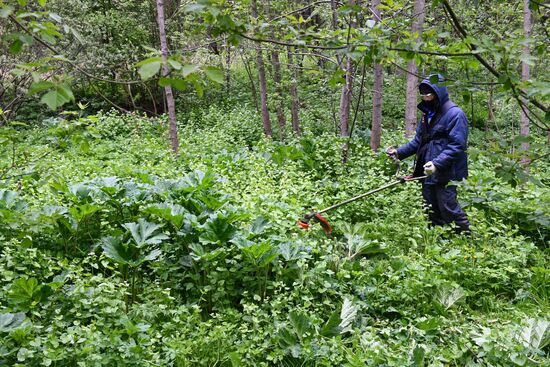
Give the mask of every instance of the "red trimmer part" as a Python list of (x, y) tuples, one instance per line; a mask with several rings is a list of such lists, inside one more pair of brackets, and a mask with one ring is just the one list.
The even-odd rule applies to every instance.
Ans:
[(297, 225), (301, 228), (305, 230), (308, 230), (310, 226), (308, 222), (307, 224), (306, 222), (302, 220), (298, 220), (297, 223)]
[(326, 218), (321, 215), (318, 213), (308, 213), (304, 218), (297, 221), (297, 225), (301, 228), (305, 230), (307, 230), (311, 227), (309, 223), (311, 219), (313, 219), (320, 223), (321, 226), (327, 235), (329, 235), (332, 233), (332, 229)]
[(318, 221), (327, 235), (327, 236), (331, 234), (332, 233), (332, 229), (326, 218), (325, 218), (318, 213), (315, 213), (315, 214), (314, 218)]

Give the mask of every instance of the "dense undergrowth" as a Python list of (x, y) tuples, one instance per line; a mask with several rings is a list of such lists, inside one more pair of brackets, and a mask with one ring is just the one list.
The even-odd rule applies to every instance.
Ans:
[[(163, 122), (130, 115), (100, 114), (69, 122), (51, 121), (51, 128), (11, 132), (3, 147), (3, 163), (20, 160), (30, 174), (6, 179), (0, 189), (0, 364), (28, 366), (220, 365), (345, 366), (473, 366), (548, 365), (550, 337), (548, 248), (550, 203), (547, 174), (550, 165), (544, 159), (532, 164), (530, 177), (518, 177), (497, 138), (473, 130), (470, 151), (471, 174), (467, 182), (460, 184), (460, 196), (472, 223), (472, 236), (456, 236), (451, 228), (427, 228), (418, 184), (408, 183), (327, 213), (335, 232), (328, 238), (317, 225), (304, 232), (294, 222), (313, 207), (319, 209), (393, 180), (396, 168), (383, 154), (370, 152), (367, 141), (359, 137), (352, 142), (350, 162), (344, 167), (340, 162), (341, 141), (310, 114), (303, 117), (305, 135), (301, 139), (290, 138), (284, 143), (264, 139), (254, 110), (248, 105), (224, 108), (214, 107), (180, 117), (181, 153), (175, 158), (167, 149)], [(404, 142), (400, 135), (385, 134), (386, 144)]]

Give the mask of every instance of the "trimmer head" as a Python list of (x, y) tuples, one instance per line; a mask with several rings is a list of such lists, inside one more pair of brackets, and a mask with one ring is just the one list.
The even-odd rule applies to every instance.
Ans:
[(318, 222), (319, 222), (326, 234), (329, 235), (332, 233), (332, 229), (326, 218), (325, 218), (318, 213), (313, 212), (306, 215), (301, 219), (297, 221), (297, 225), (301, 228), (305, 230), (309, 229), (310, 227), (310, 223), (311, 219), (313, 219)]

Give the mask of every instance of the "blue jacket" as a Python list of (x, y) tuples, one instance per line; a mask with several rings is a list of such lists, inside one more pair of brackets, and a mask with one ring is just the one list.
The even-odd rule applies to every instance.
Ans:
[[(429, 77), (423, 80), (421, 84), (427, 84), (434, 90), (437, 95), (439, 103), (433, 112), (424, 101), (417, 106), (423, 112), (422, 117), (418, 125), (414, 139), (398, 148), (397, 153), (399, 160), (417, 154), (417, 159), (415, 171), (416, 176), (425, 162), (432, 161), (436, 168), (436, 172), (425, 180), (424, 184), (445, 184), (452, 180), (460, 180), (467, 177), (468, 173), (466, 148), (467, 150), (468, 122), (466, 116), (462, 110), (449, 99), (447, 87), (438, 85), (444, 80), (440, 74), (438, 84), (431, 84)], [(433, 115), (429, 124), (426, 118), (428, 114)]]

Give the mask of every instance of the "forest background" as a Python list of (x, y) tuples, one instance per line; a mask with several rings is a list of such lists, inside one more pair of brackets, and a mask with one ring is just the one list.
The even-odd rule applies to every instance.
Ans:
[[(213, 365), (541, 366), (550, 364), (549, 241), (550, 212), (549, 165), (550, 128), (549, 5), (542, 1), (415, 0), (407, 1), (147, 0), (0, 0), (0, 244), (0, 365), (48, 365)], [(472, 236), (456, 236), (451, 228), (427, 228), (418, 184), (408, 183), (326, 214), (335, 231), (328, 237), (317, 226), (303, 232), (294, 223), (313, 208), (320, 209), (392, 181), (397, 169), (380, 148), (400, 144), (415, 134), (419, 79), (436, 72), (444, 75), (453, 100), (463, 108), (470, 122), (470, 177), (459, 184), (460, 200), (472, 222)], [(410, 170), (413, 163), (405, 161), (400, 173)]]

